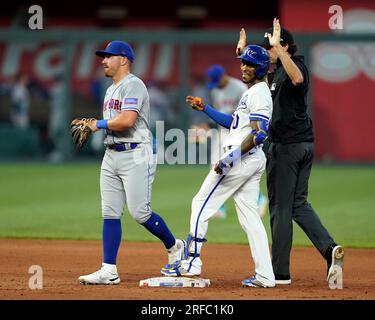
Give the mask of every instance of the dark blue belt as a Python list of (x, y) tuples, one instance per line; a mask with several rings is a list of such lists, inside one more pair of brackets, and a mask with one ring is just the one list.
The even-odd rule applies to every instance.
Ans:
[(119, 143), (117, 144), (107, 145), (107, 148), (113, 150), (120, 152), (123, 151), (131, 150), (137, 148), (137, 145), (138, 147), (139, 143)]

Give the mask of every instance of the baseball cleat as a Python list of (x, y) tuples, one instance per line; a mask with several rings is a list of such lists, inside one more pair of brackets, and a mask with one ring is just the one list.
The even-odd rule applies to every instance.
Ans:
[(338, 245), (333, 248), (332, 253), (332, 258), (327, 277), (327, 281), (329, 285), (329, 288), (334, 289), (342, 289), (343, 287), (343, 278), (344, 256), (344, 249), (342, 246)]
[(94, 285), (116, 285), (120, 283), (120, 278), (117, 272), (118, 271), (112, 272), (111, 272), (105, 268), (105, 266), (104, 265), (101, 269), (93, 273), (86, 275), (80, 276), (78, 279), (81, 284)]
[(178, 261), (180, 261), (184, 259), (185, 258), (186, 242), (185, 240), (176, 239), (176, 242), (174, 246), (168, 250), (168, 265), (172, 265)]
[(276, 285), (290, 285), (292, 281), (291, 282), (291, 278), (290, 275), (279, 275), (275, 274), (275, 281)]
[(169, 264), (163, 267), (161, 271), (162, 274), (166, 276), (172, 277), (187, 276), (199, 276), (201, 273), (201, 269), (202, 263), (200, 259), (201, 258), (193, 258), (195, 259), (182, 260), (178, 261), (173, 264)]
[(249, 287), (264, 288), (268, 288), (275, 287), (275, 282), (271, 282), (267, 280), (261, 280), (256, 275), (248, 279), (246, 279), (242, 281), (241, 282), (244, 288), (245, 287)]

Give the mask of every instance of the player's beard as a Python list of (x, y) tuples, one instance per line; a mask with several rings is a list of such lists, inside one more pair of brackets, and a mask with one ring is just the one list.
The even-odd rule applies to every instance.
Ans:
[(255, 73), (255, 72), (250, 74), (248, 73), (242, 73), (242, 81), (249, 86), (251, 86), (257, 79)]
[(113, 70), (112, 70), (108, 67), (106, 68), (104, 68), (104, 73), (106, 77), (112, 77), (114, 73)]

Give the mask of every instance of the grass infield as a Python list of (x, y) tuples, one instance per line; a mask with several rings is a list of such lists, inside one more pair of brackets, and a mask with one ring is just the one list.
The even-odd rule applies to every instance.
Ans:
[[(99, 181), (100, 162), (94, 163), (54, 165), (44, 163), (16, 164), (0, 164), (0, 237), (7, 238), (93, 239), (101, 239), (101, 219)], [(323, 223), (337, 242), (348, 247), (375, 247), (375, 233), (373, 233), (375, 200), (375, 166), (330, 166), (314, 165), (310, 182), (309, 201), (319, 215)], [(152, 209), (163, 217), (176, 237), (186, 238), (189, 228), (191, 201), (209, 171), (209, 166), (197, 165), (184, 166), (180, 165), (170, 166), (165, 165), (158, 167), (153, 187), (152, 200)], [(246, 237), (239, 224), (232, 200), (226, 203), (227, 219), (212, 219), (209, 223), (208, 237), (209, 242), (224, 243), (247, 243)], [(159, 241), (131, 218), (126, 210), (123, 217), (123, 239), (130, 241)], [(294, 246), (311, 246), (311, 242), (298, 226), (294, 223)], [(269, 214), (263, 220), (270, 239)], [(265, 176), (263, 174), (261, 189), (266, 194)]]

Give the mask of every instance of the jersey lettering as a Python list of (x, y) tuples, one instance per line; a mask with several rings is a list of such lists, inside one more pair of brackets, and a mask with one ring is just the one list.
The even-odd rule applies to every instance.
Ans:
[(121, 109), (122, 102), (120, 100), (116, 99), (110, 99), (109, 101), (105, 101), (105, 103), (103, 105), (103, 111), (106, 111), (108, 109), (113, 110), (120, 111)]
[(236, 112), (232, 114), (233, 120), (231, 126), (231, 130), (237, 129), (239, 122), (239, 116)]
[(248, 96), (247, 94), (243, 96), (240, 100), (238, 104), (237, 110), (240, 109), (246, 109), (247, 107), (247, 100)]
[(103, 119), (113, 119), (126, 110), (130, 110), (137, 111), (138, 114), (135, 125), (131, 128), (121, 131), (115, 131), (107, 130), (106, 133), (104, 143), (106, 144), (110, 144), (126, 142), (135, 143), (149, 143), (150, 141), (149, 123), (150, 111), (149, 97), (147, 89), (142, 80), (141, 80), (132, 74), (129, 74), (122, 79), (118, 84), (113, 84), (108, 88), (104, 99), (103, 108)]
[[(242, 142), (249, 134), (251, 131), (250, 120), (266, 120), (268, 121), (272, 113), (272, 99), (270, 90), (265, 82), (261, 82), (252, 86), (243, 96), (239, 102), (237, 109), (232, 115), (233, 119), (231, 125), (229, 134), (225, 140), (224, 146), (239, 146)], [(261, 139), (258, 139), (258, 144), (261, 144)]]

